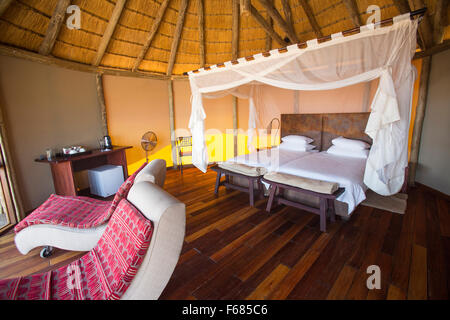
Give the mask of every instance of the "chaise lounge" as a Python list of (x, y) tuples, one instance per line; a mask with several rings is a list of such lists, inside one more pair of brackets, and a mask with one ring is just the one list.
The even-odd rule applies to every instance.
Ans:
[(51, 255), (53, 247), (74, 251), (89, 251), (96, 245), (105, 230), (110, 218), (121, 199), (126, 197), (131, 186), (135, 183), (147, 181), (163, 187), (166, 174), (166, 160), (156, 159), (140, 168), (123, 183), (113, 201), (105, 201), (84, 197), (73, 197), (53, 195), (32, 213), (15, 227), (15, 244), (20, 253), (25, 254), (37, 247), (45, 247), (41, 252), (41, 257), (47, 257)]
[(61, 268), (44, 273), (15, 279), (0, 280), (0, 300), (78, 300), (133, 299), (158, 299), (170, 278), (178, 261), (185, 235), (185, 205), (151, 182), (141, 181), (134, 184), (129, 191), (127, 198), (120, 201), (98, 242), (91, 251), (76, 261)]

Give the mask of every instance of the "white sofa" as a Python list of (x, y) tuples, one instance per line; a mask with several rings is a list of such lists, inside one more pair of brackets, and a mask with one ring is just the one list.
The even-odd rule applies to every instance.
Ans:
[[(27, 227), (16, 234), (15, 239), (16, 246), (19, 252), (25, 255), (35, 248), (40, 247), (53, 247), (71, 251), (90, 251), (97, 243), (106, 228), (107, 223), (94, 228), (83, 229), (47, 224), (38, 224)], [(157, 159), (152, 161), (139, 172), (136, 177), (134, 183), (145, 182), (151, 182), (163, 188), (166, 175), (166, 161), (161, 159)]]

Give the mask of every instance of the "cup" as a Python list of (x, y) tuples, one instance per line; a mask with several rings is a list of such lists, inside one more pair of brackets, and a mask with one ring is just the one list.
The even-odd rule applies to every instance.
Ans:
[(48, 161), (52, 161), (54, 156), (53, 150), (49, 148), (49, 149), (46, 150), (46, 156)]

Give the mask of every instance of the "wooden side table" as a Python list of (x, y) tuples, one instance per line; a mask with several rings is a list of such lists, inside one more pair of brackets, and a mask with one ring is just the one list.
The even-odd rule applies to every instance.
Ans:
[(128, 173), (126, 155), (125, 150), (133, 147), (129, 146), (123, 146), (125, 147), (114, 146), (111, 150), (103, 151), (99, 149), (93, 150), (90, 153), (77, 156), (67, 157), (56, 157), (52, 160), (43, 159), (45, 160), (36, 159), (35, 162), (46, 163), (50, 165), (56, 194), (64, 196), (78, 196), (73, 173), (109, 164), (112, 165), (119, 165), (123, 167), (124, 178), (128, 178)]

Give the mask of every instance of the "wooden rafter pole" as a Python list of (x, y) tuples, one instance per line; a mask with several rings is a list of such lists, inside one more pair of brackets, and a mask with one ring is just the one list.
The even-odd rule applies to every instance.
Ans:
[(278, 11), (269, 0), (259, 0), (259, 1), (263, 7), (268, 13), (273, 20), (277, 23), (282, 30), (286, 33), (290, 40), (290, 43), (295, 43), (299, 42), (298, 38), (291, 28), (290, 29), (288, 25), (286, 22), (282, 17)]
[(200, 59), (200, 65), (202, 68), (205, 67), (206, 63), (205, 39), (204, 22), (204, 9), (203, 0), (197, 0), (198, 14), (199, 39)]
[(351, 19), (355, 27), (357, 27), (363, 25), (363, 23), (358, 11), (358, 8), (356, 3), (355, 0), (343, 0)]
[(127, 0), (117, 0), (112, 14), (105, 31), (103, 35), (96, 55), (93, 62), (93, 66), (99, 66), (106, 51), (111, 39), (117, 24), (119, 20)]
[[(53, 57), (54, 56), (46, 56), (33, 52), (3, 45), (0, 44), (0, 55), (5, 56), (13, 57), (41, 64), (56, 66), (76, 71), (92, 73), (102, 73), (106, 75), (122, 76), (129, 77), (146, 78), (162, 80), (166, 80), (168, 77), (164, 74), (140, 71), (134, 72), (126, 70), (96, 66), (76, 62)], [(180, 78), (185, 78), (180, 76), (176, 76)]]
[(154, 20), (150, 31), (144, 45), (143, 46), (136, 60), (132, 69), (133, 71), (137, 71), (139, 67), (146, 55), (150, 47), (153, 40), (156, 35), (164, 15), (168, 6), (170, 0), (165, 0), (160, 6), (160, 7)]
[(450, 40), (446, 40), (446, 41), (427, 50), (418, 52), (415, 54), (413, 60), (419, 59), (436, 54), (443, 51), (450, 50)]
[(3, 14), (8, 8), (13, 1), (14, 0), (0, 0), (0, 18)]
[(425, 116), (428, 91), (429, 78), (431, 69), (431, 56), (428, 56), (422, 59), (422, 68), (419, 86), (419, 92), (418, 103), (416, 109), (416, 114), (414, 122), (413, 133), (411, 144), (410, 162), (409, 179), (409, 185), (414, 186), (418, 160), (419, 156), (420, 143), (421, 139), (424, 118)]
[(281, 46), (285, 46), (286, 43), (284, 41), (274, 30), (270, 24), (265, 21), (265, 20), (252, 4), (250, 4), (250, 13), (252, 16), (256, 21), (266, 32), (273, 39), (278, 42)]
[[(282, 4), (283, 10), (285, 17), (286, 23), (291, 33), (295, 34), (295, 30), (293, 26), (292, 15), (291, 6), (290, 8), (289, 0), (282, 0)], [(297, 40), (296, 42), (298, 42)]]
[[(240, 13), (240, 5), (239, 0), (233, 0), (232, 7), (232, 20), (233, 18), (232, 25), (232, 60), (237, 60), (239, 56), (239, 47)], [(238, 124), (237, 120), (238, 114), (238, 101), (237, 97), (233, 96), (232, 98), (233, 108), (233, 134), (234, 156), (237, 156), (238, 152)]]
[[(270, 35), (266, 33), (266, 40), (265, 47), (266, 51), (270, 51), (272, 48), (272, 40), (273, 40), (271, 36)], [(269, 14), (267, 18), (267, 22), (272, 29), (273, 27), (273, 21)], [(272, 1), (273, 3), (273, 0), (269, 0)]]
[(394, 3), (401, 14), (403, 14), (407, 13), (411, 11), (410, 4), (409, 6), (408, 0), (395, 0)]
[(447, 12), (447, 8), (449, 4), (450, 0), (437, 0), (436, 2), (434, 18), (433, 20), (434, 30), (433, 34), (434, 36), (434, 44), (437, 45), (441, 44), (443, 40), (445, 23)]
[(101, 73), (97, 73), (99, 74), (96, 74), (96, 82), (97, 96), (99, 105), (100, 113), (102, 124), (102, 132), (104, 136), (108, 135), (109, 133), (107, 121), (106, 103), (105, 102), (103, 83), (103, 76)]
[(314, 14), (310, 6), (306, 0), (299, 0), (300, 3), (303, 8), (305, 13), (312, 28), (318, 38), (323, 37), (320, 27), (317, 22), (315, 18)]
[(49, 55), (52, 51), (55, 43), (60, 31), (63, 24), (67, 8), (70, 4), (70, 0), (59, 0), (54, 11), (49, 23), (46, 33), (45, 37), (42, 42), (39, 49), (39, 53), (43, 55)]
[[(433, 45), (433, 31), (428, 13), (426, 13), (423, 17), (423, 19), (420, 24), (419, 27), (419, 34), (422, 40), (422, 44), (425, 47), (421, 49), (428, 49), (432, 47)], [(426, 7), (423, 0), (410, 0), (410, 5), (411, 9), (415, 10), (420, 9)]]
[(173, 68), (174, 66), (177, 53), (179, 42), (180, 41), (184, 23), (186, 11), (187, 11), (188, 4), (188, 0), (181, 0), (180, 6), (178, 14), (178, 17), (172, 43), (168, 66), (166, 74), (169, 76), (172, 74)]

